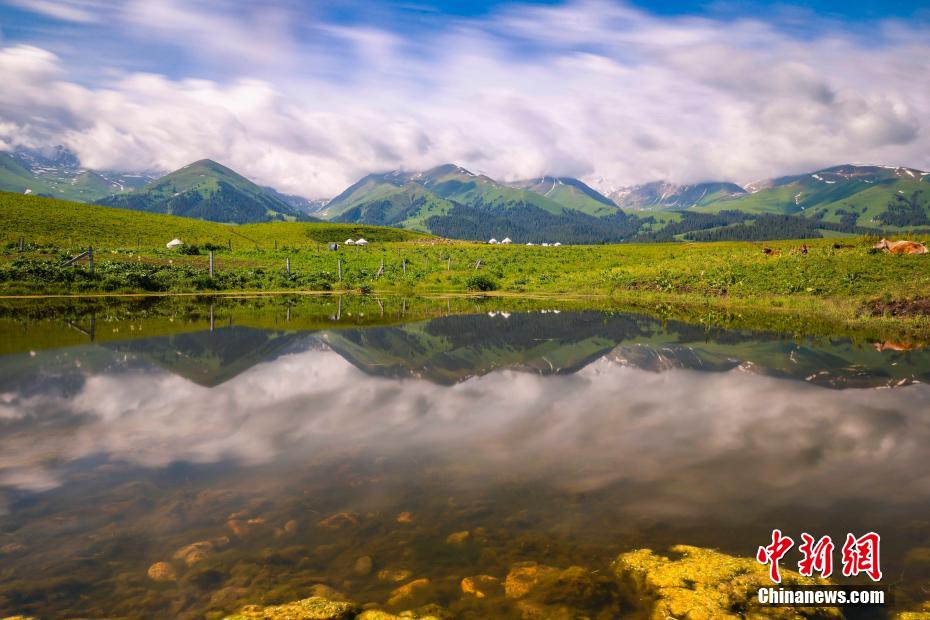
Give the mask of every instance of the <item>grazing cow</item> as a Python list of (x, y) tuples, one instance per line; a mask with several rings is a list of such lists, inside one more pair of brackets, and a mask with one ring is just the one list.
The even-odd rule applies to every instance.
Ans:
[(890, 242), (883, 238), (880, 243), (876, 244), (874, 248), (893, 254), (901, 255), (908, 254), (926, 254), (930, 252), (926, 246), (917, 242), (905, 240)]
[(782, 253), (778, 250), (766, 247), (762, 251), (765, 255), (769, 256), (773, 256), (781, 254)]
[(917, 344), (907, 343), (903, 343), (888, 341), (883, 342), (877, 342), (873, 343), (873, 347), (879, 352), (888, 350), (892, 351), (903, 352), (921, 348), (921, 346)]

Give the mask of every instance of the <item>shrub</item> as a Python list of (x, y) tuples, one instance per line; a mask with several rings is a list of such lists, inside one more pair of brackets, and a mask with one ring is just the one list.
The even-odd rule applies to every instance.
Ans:
[(497, 290), (498, 286), (496, 281), (487, 276), (480, 274), (475, 274), (468, 278), (466, 282), (466, 288), (471, 291), (492, 291)]

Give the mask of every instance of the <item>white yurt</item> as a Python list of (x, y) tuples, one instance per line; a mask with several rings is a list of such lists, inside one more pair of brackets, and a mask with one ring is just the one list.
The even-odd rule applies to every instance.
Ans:
[(555, 242), (557, 243), (551, 244), (555, 247), (560, 247), (562, 244), (559, 242)]
[(534, 246), (535, 244), (531, 242), (529, 242), (525, 245), (530, 246)]
[(167, 243), (166, 246), (169, 249), (173, 249), (183, 245), (183, 242), (179, 239), (175, 238)]
[(366, 246), (368, 245), (368, 241), (363, 238), (360, 238), (355, 241), (355, 245), (362, 246)]
[(501, 242), (501, 244), (511, 244), (512, 242), (512, 240), (508, 237), (506, 238), (504, 238)]
[(346, 245), (355, 245), (356, 242), (352, 239), (350, 239), (352, 238), (348, 239), (343, 243)]
[(493, 238), (489, 240), (488, 244), (498, 244), (499, 242), (494, 238)]
[(544, 243), (540, 244), (544, 247), (549, 247), (549, 244), (544, 242)]

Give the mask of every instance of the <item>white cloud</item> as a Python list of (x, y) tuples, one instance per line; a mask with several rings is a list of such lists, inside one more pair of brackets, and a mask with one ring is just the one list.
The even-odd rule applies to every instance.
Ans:
[[(478, 483), (486, 489), (505, 471), (507, 482), (529, 483), (574, 492), (588, 492), (621, 484), (638, 499), (622, 509), (632, 514), (716, 514), (722, 505), (731, 518), (784, 505), (801, 497), (813, 507), (864, 497), (888, 507), (925, 501), (927, 466), (925, 450), (930, 433), (921, 415), (930, 399), (926, 384), (887, 390), (831, 390), (795, 381), (755, 375), (737, 370), (713, 373), (678, 370), (656, 373), (622, 366), (603, 357), (574, 375), (548, 376), (503, 370), (447, 387), (419, 379), (398, 380), (368, 376), (329, 350), (291, 354), (255, 367), (218, 386), (208, 389), (166, 372), (108, 372), (90, 376), (76, 393), (8, 394), (0, 402), (0, 419), (25, 420), (0, 437), (0, 486), (29, 490), (46, 490), (68, 482), (70, 462), (96, 457), (148, 468), (162, 468), (179, 461), (250, 466), (312, 458), (318, 464), (364, 454), (372, 460), (420, 453), (449, 471), (445, 485)], [(846, 482), (858, 480), (852, 491)]]
[(837, 24), (825, 24), (818, 35), (795, 36), (761, 20), (657, 17), (622, 4), (607, 1), (577, 2), (546, 8), (514, 6), (490, 16), (411, 33), (315, 22), (289, 11), (235, 11), (219, 0), (197, 3), (155, 0), (114, 5), (107, 16), (127, 26), (139, 41), (172, 47), (199, 68), (188, 73), (179, 61), (161, 75), (131, 72), (106, 74), (91, 84), (67, 77), (79, 54), (65, 49), (56, 55), (34, 46), (0, 47), (0, 66), (5, 82), (0, 97), (0, 143), (64, 141), (91, 167), (172, 169), (206, 156), (217, 159), (262, 183), (307, 196), (333, 196), (364, 173), (397, 167), (418, 168), (453, 161), (499, 177), (512, 178), (547, 173), (608, 178), (614, 185), (665, 178), (681, 182), (723, 177), (742, 182), (845, 162), (872, 162), (930, 168), (926, 118), (930, 118), (930, 39), (927, 30), (894, 22), (879, 24), (867, 40)]
[(7, 0), (9, 4), (53, 18), (70, 22), (89, 23), (97, 21), (97, 12), (102, 6), (100, 2), (93, 0)]

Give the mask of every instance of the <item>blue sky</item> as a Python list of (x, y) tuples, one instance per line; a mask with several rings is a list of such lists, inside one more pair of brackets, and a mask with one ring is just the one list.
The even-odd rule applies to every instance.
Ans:
[(930, 11), (917, 2), (627, 2), (620, 0), (563, 0), (548, 2), (441, 2), (165, 0), (0, 0), (0, 71), (6, 79), (0, 98), (0, 148), (65, 143), (90, 167), (168, 170), (203, 157), (213, 157), (264, 183), (312, 197), (332, 195), (364, 173), (392, 168), (417, 168), (451, 161), (504, 178), (550, 174), (577, 175), (603, 188), (664, 178), (681, 182), (716, 179), (743, 182), (845, 162), (872, 162), (930, 168), (927, 122), (930, 107)]

